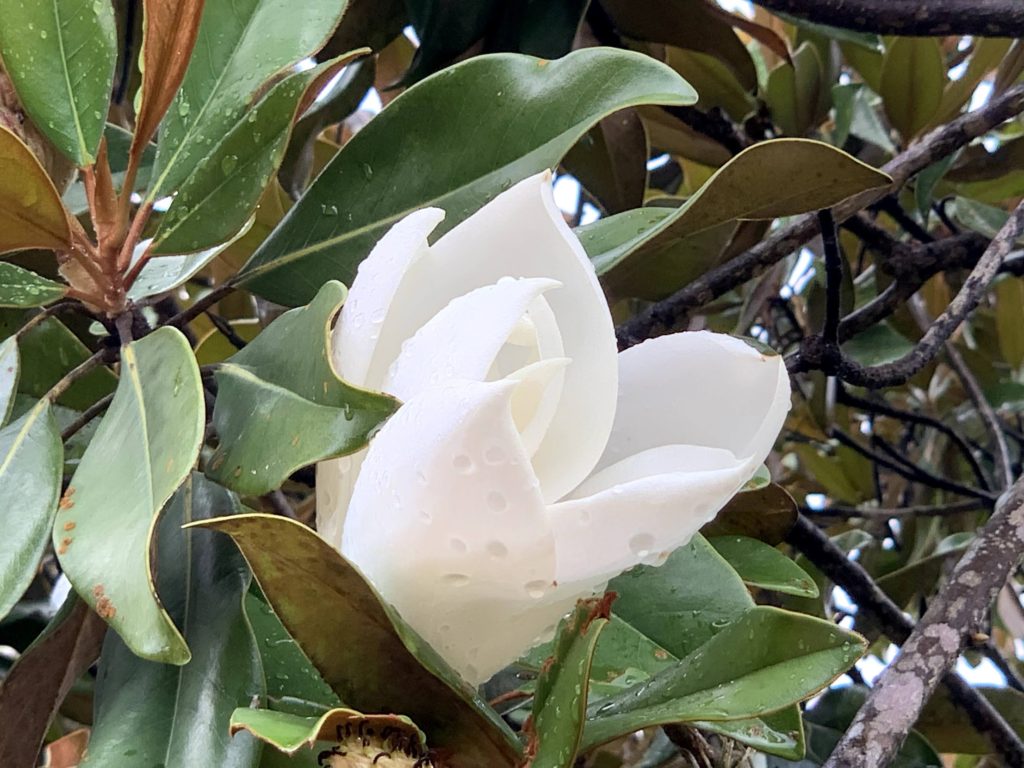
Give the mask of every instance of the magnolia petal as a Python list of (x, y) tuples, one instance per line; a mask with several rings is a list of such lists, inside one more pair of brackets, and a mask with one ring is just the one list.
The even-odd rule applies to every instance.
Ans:
[(453, 381), (427, 390), (405, 402), (372, 441), (355, 486), (344, 529), (341, 551), (360, 568), (415, 629), (470, 682), (482, 681), (527, 650), (552, 620), (550, 614), (557, 606), (541, 611), (555, 572), (554, 544), (537, 481), (512, 419), (511, 403), (516, 383)]
[(425, 389), (452, 379), (484, 381), (498, 354), (530, 307), (542, 293), (560, 285), (556, 281), (539, 278), (505, 280), (476, 289), (454, 299), (405, 342), (398, 357), (388, 370), (382, 389), (405, 402)]
[(546, 500), (555, 501), (576, 486), (592, 470), (610, 433), (617, 384), (616, 347), (613, 324), (602, 289), (582, 245), (566, 223), (552, 196), (550, 173), (544, 171), (517, 184), (443, 236), (433, 247), (432, 258), (445, 267), (439, 271), (454, 283), (464, 281), (472, 284), (498, 271), (517, 277), (548, 277), (560, 281), (564, 287), (547, 292), (544, 296), (555, 316), (564, 346), (564, 355), (573, 361), (566, 371), (562, 397), (547, 434), (532, 459)]
[(341, 547), (342, 538), (346, 515), (357, 477), (368, 450), (364, 449), (349, 455), (320, 462), (316, 465), (316, 529), (319, 535), (337, 549)]
[(505, 378), (518, 383), (512, 399), (512, 409), (513, 419), (520, 433), (525, 450), (532, 458), (540, 445), (554, 417), (561, 396), (566, 368), (571, 362), (567, 357), (543, 359), (512, 372)]
[(666, 335), (632, 347), (619, 355), (619, 393), (613, 430), (597, 467), (598, 471), (629, 456), (658, 446), (686, 444), (725, 449), (746, 462), (752, 472), (764, 461), (780, 431), (790, 407), (790, 384), (782, 356), (766, 356), (738, 338), (703, 331)]
[(685, 544), (705, 523), (709, 522), (751, 475), (746, 461), (738, 459), (728, 450), (688, 445), (669, 445), (650, 449), (626, 458), (596, 473), (575, 491), (572, 499), (550, 506), (549, 513), (555, 537), (558, 562), (557, 578), (560, 583), (589, 582), (597, 590), (610, 578), (639, 563), (660, 564), (671, 551)]
[(436, 208), (426, 208), (415, 212), (402, 219), (387, 232), (360, 265), (333, 333), (333, 355), (336, 369), (343, 378), (358, 386), (370, 386), (367, 378), (382, 330), (385, 326), (396, 293), (410, 267), (428, 252), (427, 237), (444, 218), (444, 211)]

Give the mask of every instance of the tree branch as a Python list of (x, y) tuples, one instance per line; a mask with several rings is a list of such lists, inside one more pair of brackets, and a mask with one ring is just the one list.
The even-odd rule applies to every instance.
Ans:
[(985, 296), (1005, 257), (1015, 246), (1016, 240), (1024, 230), (1024, 203), (1020, 203), (996, 235), (952, 301), (931, 325), (911, 351), (895, 361), (875, 366), (864, 366), (843, 355), (835, 345), (830, 345), (820, 336), (805, 339), (797, 356), (787, 363), (791, 372), (820, 369), (853, 385), (874, 388), (893, 386), (904, 383), (933, 360), (948, 340)]
[[(684, 322), (689, 312), (703, 306), (764, 272), (813, 238), (818, 231), (816, 214), (808, 214), (798, 218), (790, 225), (778, 230), (747, 251), (704, 274), (667, 298), (653, 304), (616, 328), (620, 349), (624, 349)], [(885, 190), (870, 191), (846, 201), (834, 209), (835, 218), (841, 222), (886, 194), (896, 191), (912, 176), (1024, 110), (1024, 84), (1012, 87), (981, 109), (963, 115), (933, 131), (882, 167), (893, 179), (893, 185)]]
[[(899, 749), (941, 679), (950, 669), (972, 635), (984, 630), (989, 607), (1024, 552), (1024, 480), (1019, 480), (999, 502), (995, 512), (975, 539), (904, 644), (898, 657), (882, 674), (855, 719), (824, 768), (881, 768), (888, 765)], [(1004, 755), (1011, 766), (1024, 766), (1024, 744), (1017, 737), (1013, 750)]]
[[(890, 639), (898, 643), (906, 642), (914, 630), (914, 623), (877, 585), (859, 563), (851, 560), (813, 523), (801, 514), (788, 536), (788, 541), (855, 601), (859, 609)], [(1013, 765), (1021, 765), (1024, 760), (1024, 744), (1005, 720), (991, 704), (957, 674), (950, 672), (941, 680), (949, 691), (954, 702), (969, 718), (973, 726), (987, 737), (995, 750), (1002, 755)], [(842, 764), (842, 768), (859, 768), (865, 764), (858, 762)], [(830, 762), (830, 768), (839, 768)]]
[(1024, 5), (1017, 0), (753, 0), (756, 4), (774, 12), (787, 14), (806, 21), (859, 31), (888, 35), (919, 36), (973, 35), (992, 37), (1024, 37)]

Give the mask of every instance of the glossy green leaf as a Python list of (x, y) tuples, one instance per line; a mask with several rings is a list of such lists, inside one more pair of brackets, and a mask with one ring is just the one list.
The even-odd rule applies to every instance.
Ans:
[(608, 625), (608, 603), (600, 598), (580, 602), (572, 614), (560, 622), (550, 660), (543, 665), (536, 686), (533, 704), (532, 722), (529, 729), (531, 768), (567, 768), (574, 765), (582, 737), (587, 704), (590, 673), (596, 646), (602, 631)]
[(806, 41), (793, 54), (791, 63), (783, 62), (770, 73), (765, 91), (765, 98), (774, 121), (786, 136), (803, 137), (816, 125), (821, 116), (818, 111), (821, 91), (825, 87), (823, 67), (816, 48)]
[(488, 30), (496, 24), (496, 17), (502, 5), (498, 0), (405, 0), (410, 22), (421, 42), (404, 82), (414, 82), (440, 69), (465, 52), (471, 46), (487, 34)]
[(491, 709), (389, 608), (353, 566), (310, 529), (283, 517), (257, 514), (223, 518), (203, 524), (231, 535), (242, 551), (266, 597), (282, 622), (345, 704), (366, 712), (399, 712), (411, 718), (426, 733), (430, 746), (448, 748), (468, 765), (510, 766), (517, 760), (518, 746), (514, 736)]
[(782, 486), (772, 484), (763, 488), (738, 494), (720, 511), (714, 520), (703, 527), (700, 531), (705, 537), (735, 535), (747, 536), (757, 539), (773, 546), (782, 543), (795, 522), (798, 514), (797, 503)]
[[(447, 212), (437, 235), (464, 220), (485, 202), (517, 181), (558, 163), (572, 145), (599, 119), (619, 109), (643, 103), (689, 104), (696, 100), (692, 89), (670, 69), (642, 54), (593, 47), (550, 62), (508, 53), (475, 57), (436, 74), (404, 92), (344, 147), (241, 272), (253, 290), (282, 304), (306, 302), (327, 278), (350, 282), (360, 261), (390, 226), (405, 215), (424, 206), (438, 206)], [(411, 144), (407, 142), (409, 126), (428, 122), (433, 127)], [(465, 152), (482, 141), (490, 148), (488, 152)], [(392, 150), (401, 143), (406, 149), (399, 154)], [(576, 92), (577, 98), (565, 99), (566, 92)], [(478, 119), (464, 120), (464, 114), (475, 114)]]
[(300, 3), (283, 3), (276, 0), (237, 0), (233, 2), (210, 2), (206, 4), (191, 61), (180, 90), (161, 124), (156, 164), (148, 199), (153, 200), (177, 190), (246, 114), (254, 96), (269, 78), (288, 69), (321, 48), (346, 7), (346, 0), (310, 0)]
[(342, 702), (322, 678), (312, 663), (281, 623), (272, 608), (252, 591), (246, 598), (246, 612), (259, 648), (267, 687), (267, 706), (271, 709), (302, 716), (318, 715), (332, 708), (340, 707)]
[(887, 48), (882, 64), (880, 90), (886, 115), (891, 123), (907, 141), (930, 123), (940, 106), (946, 81), (946, 72), (939, 40), (935, 38), (895, 37)]
[(0, 540), (0, 618), (6, 615), (20, 598), (34, 577), (47, 544), (60, 493), (63, 464), (63, 449), (59, 432), (48, 401), (42, 400), (23, 416), (0, 430), (0, 509), (6, 510), (3, 536)]
[(94, 162), (107, 114), (117, 54), (116, 28), (111, 3), (100, 0), (54, 0), (50, 2), (25, 2), (21, 0), (0, 0), (0, 42), (4, 64), (26, 111), (40, 131), (66, 156), (81, 167)]
[[(851, 666), (863, 653), (867, 645), (860, 636), (844, 631), (832, 623), (769, 607), (754, 607), (676, 665), (639, 686), (602, 702), (593, 712), (584, 735), (584, 747), (600, 744), (642, 727), (666, 723), (742, 719), (779, 710), (814, 695)], [(751, 637), (764, 639), (751, 644)]]
[(189, 253), (223, 243), (232, 238), (251, 216), (265, 189), (283, 158), (297, 110), (308, 91), (331, 76), (353, 56), (349, 55), (287, 77), (272, 88), (253, 109), (239, 119), (199, 160), (193, 170), (179, 185), (178, 192), (155, 234), (152, 249), (159, 255)]
[(292, 310), (279, 318), (244, 349), (217, 370), (218, 393), (213, 420), (220, 442), (209, 463), (210, 477), (242, 493), (261, 494), (278, 487), (294, 470), (317, 461), (353, 452), (365, 446), (370, 434), (398, 408), (395, 399), (356, 388), (339, 379), (330, 360), (329, 328), (345, 296), (345, 286), (333, 280), (323, 286), (309, 306)]
[[(251, 229), (251, 219), (233, 238), (226, 242), (208, 249), (185, 255), (156, 255), (150, 257), (141, 270), (127, 293), (128, 298), (137, 301), (144, 298), (169, 291), (182, 285), (246, 234)], [(141, 256), (148, 248), (149, 240), (137, 250), (137, 255)]]
[[(829, 207), (853, 195), (869, 189), (884, 187), (891, 183), (890, 177), (826, 143), (801, 139), (778, 139), (758, 143), (737, 155), (724, 165), (693, 195), (681, 206), (666, 213), (658, 209), (646, 208), (605, 218), (578, 230), (591, 258), (604, 271), (620, 266), (627, 257), (637, 260), (636, 270), (645, 270), (648, 253), (656, 256), (667, 245), (736, 219), (770, 219)], [(785, 177), (788, 181), (784, 191), (780, 190), (777, 179)]]
[(853, 337), (843, 344), (843, 352), (861, 365), (872, 366), (892, 362), (909, 353), (914, 347), (914, 343), (904, 336), (890, 324), (885, 322), (872, 326)]
[(182, 665), (189, 660), (189, 648), (158, 599), (151, 569), (150, 548), (158, 512), (187, 477), (197, 459), (204, 429), (204, 403), (199, 373), (187, 339), (174, 328), (164, 327), (125, 347), (121, 352), (122, 374), (115, 396), (62, 499), (53, 537), (59, 560), (76, 591), (120, 634), (131, 650), (143, 658)]
[(242, 608), (251, 576), (232, 541), (207, 530), (182, 530), (182, 524), (238, 511), (238, 503), (231, 493), (194, 473), (174, 496), (157, 525), (155, 558), (159, 594), (176, 623), (182, 627), (193, 656), (187, 665), (176, 666), (139, 659), (114, 632), (108, 632), (100, 662), (96, 690), (96, 709), (87, 756), (81, 768), (194, 768), (201, 765), (222, 768), (256, 768), (261, 748), (251, 736), (227, 737), (231, 712), (263, 697), (264, 685), (258, 649)]
[(10, 263), (4, 262), (0, 264), (0, 307), (9, 307), (26, 308), (44, 306), (62, 298), (67, 293), (67, 286), (39, 276), (34, 273)]
[(742, 743), (764, 753), (790, 759), (799, 759), (804, 757), (806, 748), (804, 728), (799, 705), (795, 705), (758, 718), (710, 722), (702, 721), (695, 722), (690, 725), (703, 731), (713, 732)]
[(722, 109), (737, 122), (741, 122), (756, 109), (756, 102), (753, 97), (739, 81), (728, 65), (714, 55), (691, 50), (670, 47), (666, 51), (666, 62), (694, 87), (699, 97), (698, 108), (707, 111), (714, 108)]
[[(597, 683), (610, 685), (613, 691), (628, 686), (627, 679), (634, 678), (646, 679), (678, 661), (677, 657), (664, 649), (618, 615), (612, 615), (611, 619), (603, 630), (595, 652), (591, 668), (591, 679)], [(551, 652), (549, 643), (543, 653), (531, 652), (530, 659), (538, 661), (538, 668)]]
[(12, 336), (0, 343), (0, 426), (5, 425), (11, 414), (17, 392), (20, 369), (19, 351), (16, 337)]
[[(36, 398), (43, 397), (55, 383), (71, 370), (86, 360), (92, 353), (66, 326), (52, 316), (19, 337), (18, 341), (21, 352), (21, 369), (18, 387), (20, 393)], [(108, 368), (100, 366), (73, 384), (58, 400), (59, 404), (79, 410), (84, 410), (98, 399), (112, 391), (117, 380)], [(28, 316), (20, 311), (0, 310), (0, 336), (10, 336), (19, 330)]]
[(877, 585), (899, 606), (908, 606), (916, 595), (928, 595), (950, 565), (961, 557), (974, 537), (974, 533), (964, 532), (949, 536), (940, 543), (933, 552), (876, 578)]
[(615, 604), (615, 613), (653, 641), (679, 658), (687, 656), (713, 637), (718, 631), (753, 607), (754, 603), (739, 576), (702, 536), (696, 535), (689, 543), (673, 552), (665, 563), (659, 567), (639, 566), (610, 581), (608, 589), (620, 595)]
[[(406, 717), (390, 714), (365, 714), (346, 708), (335, 708), (318, 717), (306, 717), (264, 709), (238, 708), (232, 715), (230, 729), (232, 736), (246, 731), (284, 753), (291, 754), (314, 745), (319, 741), (342, 744), (342, 750), (353, 751), (366, 747), (369, 754), (393, 751), (409, 754), (424, 754), (427, 746), (421, 731)], [(378, 735), (386, 729), (390, 734), (387, 740), (380, 740)], [(364, 731), (370, 744), (362, 744)]]
[(745, 583), (754, 587), (805, 597), (816, 597), (820, 594), (817, 585), (795, 562), (777, 549), (756, 539), (743, 536), (723, 536), (708, 539), (708, 543), (733, 567)]

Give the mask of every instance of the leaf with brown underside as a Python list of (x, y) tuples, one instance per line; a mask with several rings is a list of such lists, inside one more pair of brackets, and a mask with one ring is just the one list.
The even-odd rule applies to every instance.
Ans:
[(136, 158), (155, 135), (157, 128), (183, 81), (197, 36), (205, 0), (144, 0), (145, 13), (141, 69), (142, 79), (141, 101), (136, 120), (135, 133), (131, 149), (131, 158)]
[(104, 136), (99, 146), (96, 163), (84, 169), (83, 176), (92, 220), (102, 251), (105, 255), (116, 249), (118, 233), (124, 228), (119, 224), (122, 220), (109, 162), (106, 139)]
[(37, 757), (48, 727), (61, 703), (74, 683), (99, 656), (107, 625), (78, 597), (71, 597), (40, 637), (22, 654), (0, 687), (0, 720), (3, 724), (3, 735), (0, 739), (0, 766), (36, 766)]
[(69, 250), (71, 239), (68, 217), (53, 183), (31, 150), (10, 130), (0, 125), (0, 253), (31, 248), (55, 250)]
[(69, 733), (46, 746), (44, 768), (76, 768), (83, 760), (88, 743), (90, 731), (86, 728), (80, 728)]

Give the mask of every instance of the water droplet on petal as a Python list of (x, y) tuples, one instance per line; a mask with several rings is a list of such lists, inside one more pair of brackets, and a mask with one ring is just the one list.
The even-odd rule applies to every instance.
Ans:
[(647, 557), (654, 545), (654, 539), (652, 535), (645, 533), (641, 533), (633, 536), (629, 541), (629, 547), (633, 554), (641, 558)]
[(501, 512), (507, 509), (508, 504), (507, 500), (503, 494), (497, 491), (490, 491), (487, 496), (487, 505), (493, 512)]
[(549, 584), (547, 581), (541, 580), (533, 580), (525, 584), (524, 587), (530, 598), (539, 599), (543, 597)]
[(456, 552), (461, 553), (465, 553), (468, 548), (466, 542), (459, 538), (453, 537), (450, 541), (450, 545), (452, 549)]
[(508, 549), (506, 545), (499, 541), (491, 541), (486, 546), (487, 552), (493, 557), (497, 559), (502, 559), (508, 555)]
[(463, 587), (469, 584), (470, 580), (470, 576), (459, 573), (449, 573), (442, 576), (442, 581), (445, 585), (453, 587)]
[(467, 454), (457, 454), (452, 461), (454, 468), (462, 474), (471, 474), (474, 470), (474, 465), (472, 460)]

